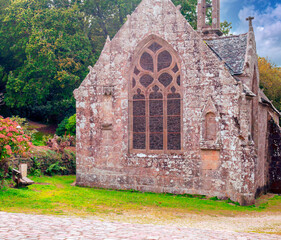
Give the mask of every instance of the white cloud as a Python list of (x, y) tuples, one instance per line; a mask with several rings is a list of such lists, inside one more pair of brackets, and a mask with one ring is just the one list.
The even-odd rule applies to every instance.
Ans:
[(265, 57), (269, 57), (269, 59), (281, 67), (281, 4), (278, 4), (274, 7), (268, 7), (264, 9), (264, 11), (257, 10), (253, 5), (242, 8), (239, 13), (239, 17), (240, 23), (239, 28), (234, 33), (242, 33), (248, 31), (248, 23), (245, 19), (249, 16), (253, 16), (256, 18), (253, 22), (255, 30), (256, 35), (257, 47), (259, 56)]

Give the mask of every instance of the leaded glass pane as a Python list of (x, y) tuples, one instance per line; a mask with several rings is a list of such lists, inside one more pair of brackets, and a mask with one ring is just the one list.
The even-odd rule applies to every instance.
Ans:
[(167, 129), (169, 133), (177, 133), (181, 132), (181, 117), (179, 116), (168, 116), (167, 119)]
[(179, 70), (177, 63), (174, 68), (171, 70), (175, 73), (177, 73)]
[(160, 70), (167, 68), (171, 65), (172, 61), (172, 57), (170, 53), (169, 52), (165, 50), (166, 51), (161, 52), (158, 56), (158, 71), (162, 71)]
[(155, 42), (153, 44), (149, 46), (149, 49), (155, 53), (160, 49), (162, 48), (162, 46)]
[(160, 75), (158, 80), (159, 80), (160, 83), (166, 87), (170, 85), (173, 80), (173, 78), (170, 74), (166, 73), (164, 73)]
[(141, 57), (140, 62), (141, 67), (145, 70), (149, 70), (149, 71), (153, 72), (154, 68), (153, 59), (151, 55), (148, 53), (146, 52), (145, 51)]
[(133, 136), (133, 148), (136, 149), (146, 149), (146, 135), (145, 133), (141, 134), (134, 133)]
[(153, 134), (155, 133), (151, 134), (150, 135), (150, 149), (153, 150), (163, 150), (163, 134), (159, 133)]
[(136, 66), (134, 70), (135, 75), (138, 75), (140, 72), (137, 68)]
[(172, 134), (168, 133), (168, 150), (180, 150), (181, 148), (181, 135), (180, 133), (174, 134), (174, 133)]
[(154, 79), (149, 75), (145, 75), (140, 78), (140, 82), (144, 87), (148, 87), (153, 81)]
[(134, 101), (133, 104), (133, 115), (136, 116), (145, 116), (145, 101)]
[(146, 120), (145, 116), (143, 117), (134, 117), (133, 120), (133, 131), (137, 133), (142, 133), (146, 132)]
[(163, 130), (163, 116), (159, 117), (150, 117), (150, 132), (153, 133), (157, 133), (161, 132), (162, 134)]
[(138, 94), (135, 94), (133, 97), (133, 99), (145, 99), (145, 97), (142, 93), (141, 95), (141, 91), (139, 88), (137, 91)]
[(181, 83), (181, 79), (179, 75), (177, 78), (177, 83), (180, 87)]
[(181, 111), (181, 100), (179, 99), (171, 99), (173, 100), (168, 99), (167, 102), (167, 114), (170, 115), (180, 115)]
[(150, 100), (149, 103), (149, 108), (150, 116), (158, 116), (163, 115), (163, 101), (161, 100), (162, 101), (156, 100)]

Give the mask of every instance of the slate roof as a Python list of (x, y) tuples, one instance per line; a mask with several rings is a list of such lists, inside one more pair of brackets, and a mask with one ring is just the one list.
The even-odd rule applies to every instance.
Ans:
[(226, 65), (229, 69), (232, 75), (243, 74), (243, 69), (247, 47), (247, 33), (245, 34), (223, 37), (215, 39), (209, 40), (204, 40), (211, 49), (221, 60), (225, 61)]
[(270, 105), (275, 112), (281, 116), (281, 113), (276, 109), (272, 103), (273, 102), (268, 99), (268, 98), (260, 88), (259, 90), (260, 98), (260, 102), (263, 103)]

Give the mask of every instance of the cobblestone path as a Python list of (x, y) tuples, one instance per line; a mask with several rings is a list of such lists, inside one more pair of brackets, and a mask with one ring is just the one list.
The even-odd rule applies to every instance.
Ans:
[(45, 240), (67, 239), (70, 240), (86, 239), (109, 240), (125, 239), (140, 240), (175, 240), (190, 239), (195, 240), (199, 239), (210, 240), (235, 240), (280, 240), (281, 236), (259, 234), (241, 233), (203, 230), (188, 228), (160, 226), (154, 225), (149, 225), (106, 222), (88, 219), (78, 218), (31, 215), (0, 212), (0, 239), (3, 240), (36, 240), (40, 239)]

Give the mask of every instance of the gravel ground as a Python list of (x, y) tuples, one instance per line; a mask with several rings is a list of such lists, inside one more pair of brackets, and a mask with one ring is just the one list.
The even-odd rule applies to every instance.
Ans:
[[(280, 240), (281, 236), (250, 233), (239, 233), (226, 230), (222, 231), (201, 229), (208, 223), (203, 221), (200, 229), (175, 226), (169, 226), (146, 224), (138, 224), (103, 221), (88, 219), (69, 217), (61, 217), (34, 215), (20, 214), (0, 212), (0, 239), (3, 240), (40, 240), (67, 239), (72, 240), (76, 239), (119, 240), (123, 239), (142, 240), (172, 240), (180, 240), (184, 239), (201, 240), (225, 240)], [(245, 219), (245, 224), (251, 219)]]
[(196, 214), (186, 213), (183, 209), (182, 211), (178, 209), (176, 211), (172, 209), (160, 209), (156, 210), (151, 208), (145, 208), (139, 211), (124, 213), (120, 215), (116, 214), (110, 214), (106, 216), (103, 215), (99, 218), (95, 217), (96, 220), (101, 220), (121, 222), (143, 224), (150, 224), (194, 228), (198, 229), (241, 232), (251, 232), (264, 233), (277, 234), (281, 236), (281, 211), (271, 212), (262, 212), (246, 214), (242, 212), (240, 215), (228, 213), (223, 214), (221, 213), (215, 213), (215, 211), (211, 211), (210, 214)]

